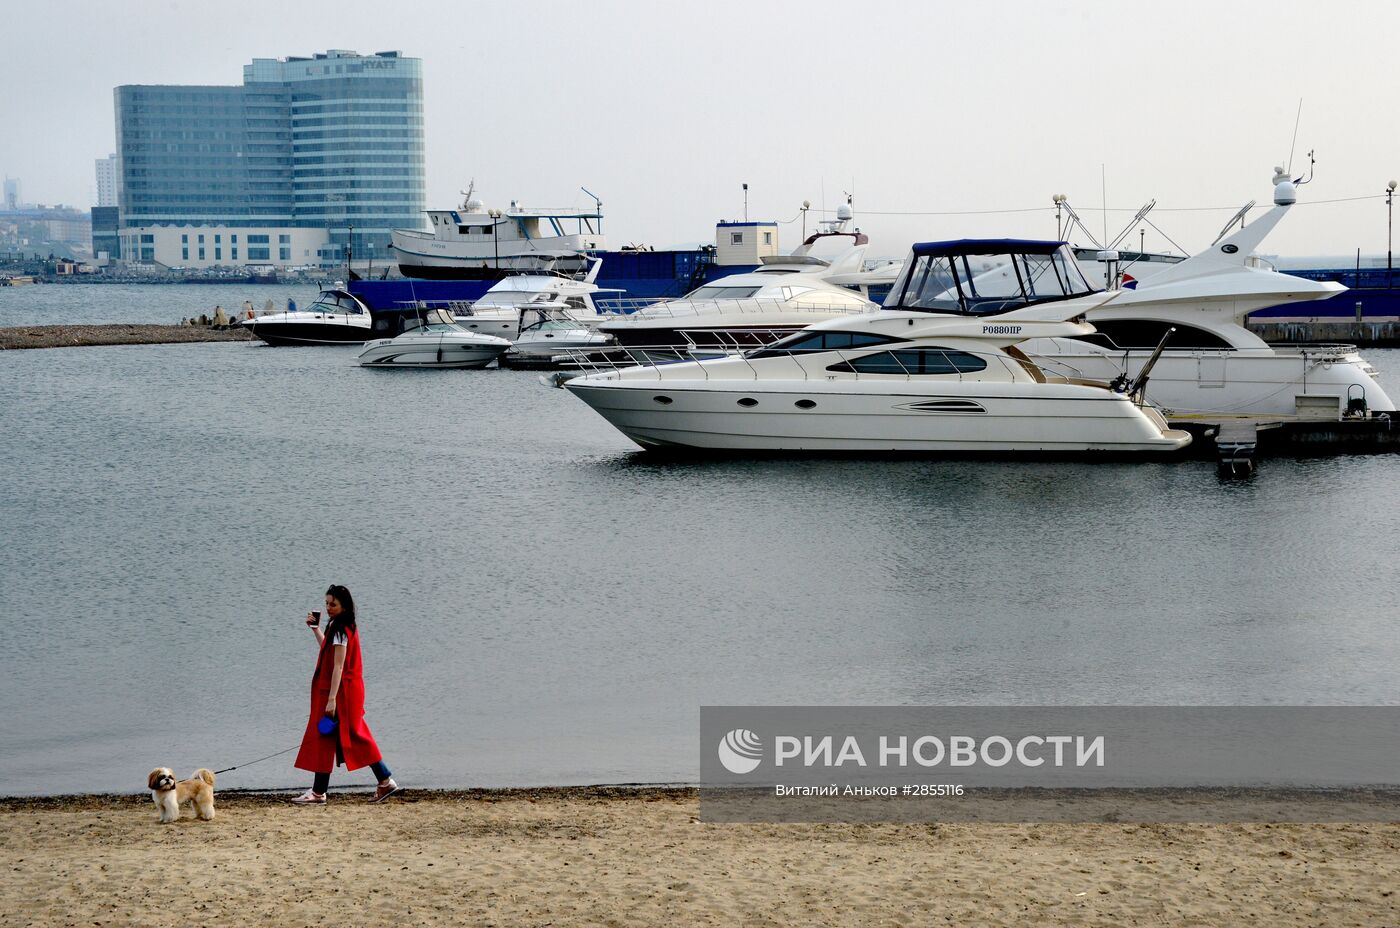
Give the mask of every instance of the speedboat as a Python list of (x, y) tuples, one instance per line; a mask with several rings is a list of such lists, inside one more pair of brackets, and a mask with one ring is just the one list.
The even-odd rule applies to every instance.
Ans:
[(418, 324), (393, 338), (369, 342), (358, 358), (360, 366), (382, 368), (448, 368), (471, 369), (483, 368), (499, 358), (512, 345), (508, 340), (489, 335), (466, 331), (456, 324), (450, 313), (441, 309), (430, 309), (423, 312)]
[(373, 315), (365, 303), (344, 289), (331, 288), (320, 291), (315, 302), (303, 309), (264, 315), (242, 321), (241, 325), (272, 346), (341, 345), (363, 343), (372, 335)]
[[(762, 266), (752, 271), (712, 280), (680, 298), (629, 306), (619, 300), (612, 305), (623, 312), (598, 326), (635, 356), (661, 360), (689, 357), (698, 349), (729, 351), (766, 344), (823, 320), (873, 311), (879, 307), (869, 297), (870, 288), (890, 284), (900, 268), (889, 263), (868, 271), (864, 266), (868, 237), (852, 226), (853, 214), (849, 204), (842, 204), (835, 219), (827, 222), (790, 254), (761, 256)], [(829, 259), (816, 254), (817, 246), (848, 238), (851, 245)]]
[(1269, 307), (1325, 299), (1347, 289), (1341, 284), (1286, 275), (1264, 265), (1253, 252), (1297, 201), (1296, 184), (1280, 171), (1274, 178), (1274, 206), (1264, 215), (1191, 257), (1141, 274), (1135, 286), (1124, 286), (1086, 315), (1095, 330), (1092, 334), (1033, 339), (1021, 347), (1048, 371), (1104, 381), (1134, 377), (1165, 337), (1165, 347), (1151, 374), (1150, 400), (1176, 417), (1220, 415), (1338, 417), (1395, 412), (1395, 404), (1376, 380), (1376, 371), (1352, 345), (1270, 345), (1245, 327), (1248, 313)]
[[(1016, 346), (1030, 338), (1090, 336), (1094, 328), (1080, 319), (1112, 296), (1088, 284), (1065, 243), (1015, 240), (965, 240), (915, 245), (882, 311), (834, 318), (738, 356), (611, 369), (599, 367), (561, 384), (643, 448), (718, 451), (1100, 454), (1172, 453), (1190, 443), (1190, 434), (1169, 428), (1160, 413), (1142, 400), (1142, 380), (1113, 389), (1102, 383), (1045, 373)], [(990, 277), (969, 271), (972, 264), (1010, 266), (1015, 273)]]
[[(393, 230), (390, 244), (398, 256), (399, 269), (407, 278), (493, 280), (514, 274), (546, 271), (581, 272), (587, 264), (586, 253), (606, 249), (606, 242), (601, 233), (601, 205), (592, 210), (527, 209), (514, 199), (507, 210), (489, 209), (473, 195), (475, 185), (471, 185), (457, 210), (427, 210), (431, 231)], [(573, 232), (565, 229), (572, 222)]]

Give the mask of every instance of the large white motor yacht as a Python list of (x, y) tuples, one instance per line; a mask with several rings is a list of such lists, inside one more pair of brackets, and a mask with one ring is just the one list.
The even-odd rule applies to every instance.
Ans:
[[(1170, 429), (1157, 411), (1141, 402), (1139, 384), (1129, 384), (1120, 392), (1099, 383), (1046, 375), (1015, 346), (1029, 338), (1091, 335), (1093, 327), (1076, 320), (1111, 297), (1088, 284), (1064, 243), (1008, 240), (967, 240), (916, 245), (895, 286), (900, 297), (884, 311), (829, 319), (771, 345), (733, 357), (592, 371), (562, 384), (642, 447), (763, 451), (1086, 454), (1172, 452), (1190, 443), (1187, 432)], [(1013, 266), (1015, 274), (977, 277), (971, 266)]]
[(462, 279), (495, 280), (511, 274), (556, 270), (567, 273), (580, 272), (586, 267), (586, 252), (606, 250), (606, 242), (601, 233), (601, 207), (593, 210), (553, 209), (528, 209), (513, 200), (507, 210), (488, 209), (481, 200), (473, 196), (474, 187), (465, 192), (462, 204), (455, 210), (428, 210), (431, 231), (393, 230), (390, 243), (398, 257), (399, 270), (407, 277), (434, 279)]
[(427, 309), (419, 318), (416, 325), (396, 337), (369, 342), (357, 359), (361, 366), (380, 368), (451, 368), (472, 369), (483, 368), (499, 358), (512, 345), (508, 340), (462, 329), (445, 309)]
[[(621, 313), (598, 326), (619, 344), (659, 360), (688, 356), (695, 348), (727, 350), (766, 344), (802, 328), (827, 319), (872, 311), (878, 306), (868, 298), (871, 287), (890, 283), (898, 274), (899, 264), (885, 264), (868, 271), (864, 266), (868, 237), (853, 227), (853, 213), (849, 204), (842, 204), (834, 220), (827, 221), (790, 254), (761, 256), (762, 267), (711, 281), (682, 298), (629, 305), (620, 300), (608, 305)], [(817, 250), (848, 238), (851, 243), (831, 257), (822, 257)]]
[(1186, 260), (1144, 274), (1135, 289), (1122, 288), (1086, 316), (1096, 331), (1092, 334), (1031, 340), (1021, 347), (1048, 371), (1106, 381), (1119, 377), (1132, 378), (1171, 329), (1166, 348), (1152, 370), (1148, 394), (1153, 403), (1176, 416), (1218, 415), (1338, 417), (1345, 414), (1395, 412), (1395, 404), (1375, 379), (1376, 371), (1351, 345), (1269, 345), (1244, 326), (1248, 313), (1276, 305), (1328, 298), (1347, 289), (1338, 283), (1306, 280), (1264, 267), (1252, 253), (1296, 202), (1296, 187), (1285, 175), (1275, 175), (1274, 206), (1261, 217)]
[(321, 290), (315, 302), (306, 308), (258, 316), (240, 324), (271, 346), (339, 345), (362, 343), (372, 336), (373, 315), (365, 303), (347, 291), (339, 288)]

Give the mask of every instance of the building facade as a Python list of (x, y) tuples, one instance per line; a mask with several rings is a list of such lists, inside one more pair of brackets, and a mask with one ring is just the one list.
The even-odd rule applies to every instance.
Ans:
[(118, 205), (117, 157), (114, 153), (105, 158), (95, 160), (96, 192), (97, 196), (95, 205), (99, 207), (114, 207)]
[[(424, 187), (421, 61), (389, 51), (364, 56), (352, 51), (333, 50), (306, 58), (258, 59), (245, 66), (243, 86), (122, 86), (115, 89), (119, 199), (123, 229), (143, 229), (134, 242), (138, 249), (164, 238), (151, 228), (184, 225), (205, 225), (310, 240), (290, 230), (322, 230), (325, 242), (316, 258), (321, 263), (337, 263), (352, 237), (356, 255), (388, 255), (389, 232), (395, 228), (422, 226)], [(239, 263), (249, 263), (245, 246)]]
[(119, 211), (116, 206), (96, 206), (91, 211), (92, 247), (94, 259), (100, 260), (104, 255), (110, 260), (121, 260), (120, 246)]
[(220, 267), (247, 266), (266, 269), (319, 266), (318, 254), (326, 248), (327, 234), (323, 229), (270, 226), (263, 227), (239, 225), (154, 225), (143, 227), (122, 227), (119, 233), (121, 253), (128, 262), (174, 268), (203, 270)]

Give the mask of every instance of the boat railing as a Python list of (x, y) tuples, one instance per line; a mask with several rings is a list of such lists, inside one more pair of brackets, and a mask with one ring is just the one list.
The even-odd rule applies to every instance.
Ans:
[[(659, 381), (665, 381), (677, 372), (679, 363), (695, 361), (701, 362), (728, 359), (741, 360), (754, 381), (764, 378), (749, 356), (756, 346), (698, 345), (692, 342), (686, 345), (576, 347), (558, 349), (560, 366), (589, 373), (605, 373), (639, 369), (649, 369)], [(813, 355), (836, 355), (839, 363), (847, 364), (867, 353), (836, 349), (783, 350), (763, 348), (765, 362), (776, 357), (785, 357), (792, 362), (801, 380), (828, 379), (827, 364), (818, 371), (811, 371), (803, 361)], [(1012, 381), (1029, 373), (1017, 359), (1000, 352), (959, 348), (955, 353), (975, 356), (1000, 365)], [(891, 356), (900, 370), (879, 373), (850, 370), (851, 379), (903, 377), (908, 382), (926, 382), (929, 375), (911, 371), (900, 360), (896, 352)], [(712, 379), (707, 364), (701, 363), (684, 371), (684, 379), (695, 379), (695, 369), (699, 370), (701, 380)], [(962, 371), (945, 355), (949, 374), (956, 374), (958, 383), (981, 371)], [(744, 379), (726, 375), (725, 380)], [(770, 371), (767, 376), (771, 378), (776, 374)]]
[(805, 295), (801, 302), (774, 298), (755, 297), (735, 299), (696, 300), (678, 299), (664, 300), (625, 298), (599, 298), (595, 300), (600, 315), (645, 319), (664, 318), (681, 318), (722, 314), (751, 314), (772, 312), (829, 314), (834, 313), (861, 314), (875, 311), (873, 305), (854, 304), (835, 298), (831, 300), (808, 299)]
[(1306, 358), (1321, 360), (1339, 360), (1347, 356), (1359, 352), (1355, 344), (1335, 343), (1289, 342), (1273, 342), (1268, 345), (1276, 352), (1282, 350), (1300, 354)]

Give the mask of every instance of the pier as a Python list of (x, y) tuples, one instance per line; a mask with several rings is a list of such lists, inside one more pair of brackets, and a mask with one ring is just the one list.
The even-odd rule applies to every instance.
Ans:
[(0, 350), (72, 347), (251, 340), (253, 336), (240, 326), (217, 328), (210, 326), (129, 324), (97, 324), (93, 325), (55, 325), (0, 328)]
[(1351, 454), (1379, 454), (1400, 452), (1400, 430), (1393, 419), (1385, 414), (1367, 417), (1328, 419), (1301, 417), (1252, 417), (1206, 414), (1168, 419), (1171, 427), (1190, 431), (1194, 443), (1187, 449), (1197, 458), (1215, 457), (1222, 476), (1247, 476), (1255, 471), (1259, 457), (1300, 457)]

